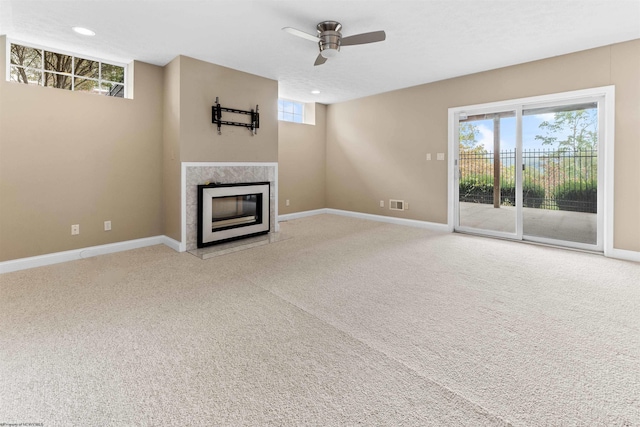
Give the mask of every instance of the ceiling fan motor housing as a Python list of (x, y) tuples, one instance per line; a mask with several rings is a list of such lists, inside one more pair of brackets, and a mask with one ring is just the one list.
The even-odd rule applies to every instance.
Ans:
[(341, 32), (342, 25), (335, 21), (325, 21), (317, 24), (317, 31), (318, 31), (320, 54), (326, 58), (334, 57), (340, 50)]

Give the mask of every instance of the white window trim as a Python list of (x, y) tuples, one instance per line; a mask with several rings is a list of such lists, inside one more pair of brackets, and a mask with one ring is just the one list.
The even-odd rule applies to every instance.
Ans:
[[(15, 44), (56, 53), (67, 55), (80, 58), (116, 66), (123, 67), (124, 69), (124, 95), (123, 99), (133, 99), (132, 78), (130, 68), (133, 68), (128, 64), (103, 58), (99, 58), (89, 55), (82, 54), (32, 43), (6, 37), (6, 44), (5, 48), (6, 52), (5, 61), (5, 76), (7, 82), (11, 81), (11, 44)], [(61, 73), (53, 71), (51, 73), (69, 75), (66, 73)], [(81, 92), (72, 90), (70, 91), (79, 93)]]

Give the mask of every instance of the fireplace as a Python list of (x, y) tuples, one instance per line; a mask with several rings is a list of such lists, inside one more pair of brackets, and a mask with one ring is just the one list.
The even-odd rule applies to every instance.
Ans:
[(254, 183), (216, 184), (198, 185), (198, 214), (197, 247), (201, 248), (223, 242), (266, 233), (270, 232), (270, 182), (256, 182)]

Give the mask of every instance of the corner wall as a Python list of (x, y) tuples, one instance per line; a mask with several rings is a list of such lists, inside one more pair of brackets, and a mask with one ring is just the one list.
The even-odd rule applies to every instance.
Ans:
[(181, 201), (180, 196), (181, 188), (180, 184), (181, 168), (180, 155), (181, 151), (180, 144), (180, 94), (180, 57), (177, 57), (164, 67), (164, 73), (163, 90), (164, 94), (163, 117), (163, 227), (165, 235), (177, 241), (181, 240), (181, 229), (180, 225), (181, 217)]
[[(139, 62), (133, 62), (135, 99), (122, 99), (21, 84), (6, 81), (5, 37), (0, 37), (0, 160), (0, 261), (4, 261), (154, 236), (163, 234), (162, 219), (162, 68)], [(72, 224), (80, 224), (80, 235), (72, 236), (70, 230)], [(112, 231), (103, 232), (103, 223), (106, 219), (112, 221)]]
[[(279, 121), (279, 175), (280, 179), (279, 188), (279, 214), (321, 209), (326, 207), (325, 187), (326, 177), (325, 169), (326, 159), (325, 153), (326, 141), (326, 105), (315, 104), (315, 125), (303, 124)], [(290, 205), (286, 206), (286, 199), (290, 200)]]
[[(329, 106), (327, 114), (326, 179), (327, 208), (331, 208), (440, 223), (447, 223), (447, 161), (436, 161), (436, 153), (447, 153), (448, 108), (610, 85), (616, 85), (615, 192), (615, 215), (614, 248), (640, 252), (640, 170), (637, 166), (640, 161), (640, 110), (640, 40), (628, 42), (409, 88)], [(388, 211), (386, 205), (391, 198), (410, 202), (410, 211)], [(433, 161), (425, 161), (426, 153), (431, 153)], [(385, 208), (379, 208), (379, 200), (385, 200)]]

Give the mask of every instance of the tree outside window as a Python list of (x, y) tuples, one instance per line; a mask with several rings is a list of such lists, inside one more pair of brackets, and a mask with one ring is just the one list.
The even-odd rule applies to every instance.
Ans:
[(11, 52), (10, 80), (19, 83), (51, 87), (68, 90), (88, 92), (117, 97), (124, 97), (125, 69), (124, 67), (93, 60), (12, 43)]

